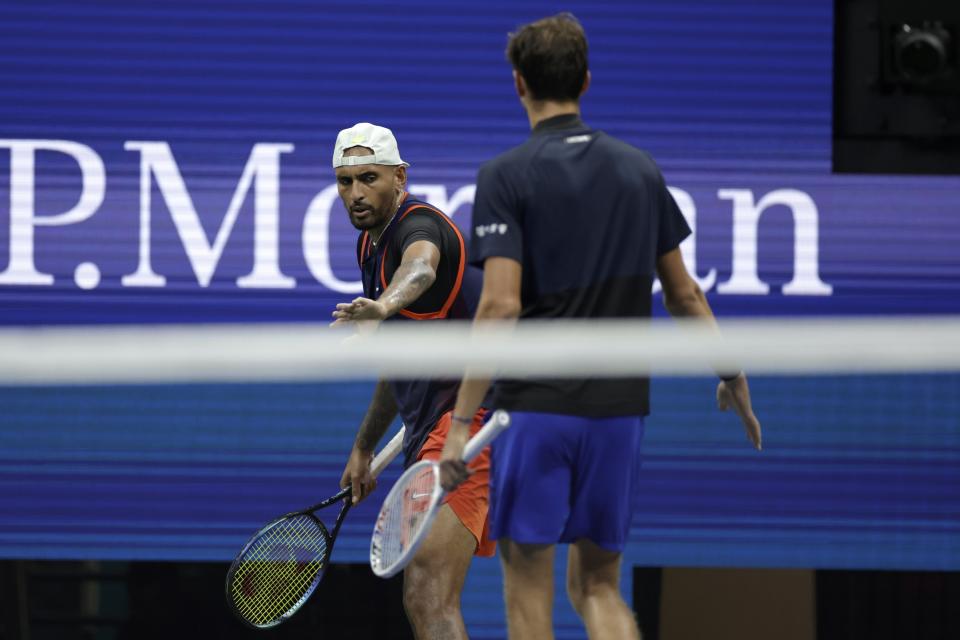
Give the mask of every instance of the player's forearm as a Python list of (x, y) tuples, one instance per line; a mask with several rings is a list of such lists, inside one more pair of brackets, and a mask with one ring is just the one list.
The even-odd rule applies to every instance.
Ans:
[(473, 417), (479, 408), (491, 385), (491, 379), (487, 377), (472, 377), (468, 374), (463, 381), (459, 390), (453, 416), (458, 419), (453, 422), (468, 426), (471, 422), (464, 422), (468, 420), (472, 422)]
[(673, 317), (682, 318), (692, 318), (701, 319), (712, 326), (716, 327), (716, 321), (708, 302), (701, 288), (695, 283), (691, 282), (691, 286), (679, 294), (671, 295), (665, 291), (664, 296), (664, 306)]
[[(495, 322), (501, 325), (515, 323), (521, 310), (519, 298), (514, 296), (494, 296), (482, 295), (475, 315), (474, 326), (474, 332), (482, 332), (485, 323)], [(472, 419), (490, 388), (492, 380), (487, 376), (473, 376), (468, 369), (460, 387), (453, 415), (461, 421), (468, 419)]]
[(419, 258), (402, 263), (394, 273), (391, 283), (377, 300), (386, 306), (388, 315), (393, 315), (414, 302), (433, 285), (436, 279), (436, 272), (427, 259), (423, 258)]
[(495, 321), (504, 324), (511, 322), (515, 322), (519, 316), (521, 311), (521, 305), (519, 297), (505, 297), (481, 296), (475, 316), (474, 321), (474, 326), (480, 328), (484, 322), (491, 321)]
[(373, 397), (356, 436), (354, 447), (362, 451), (371, 453), (389, 426), (397, 416), (398, 410), (395, 398), (388, 382), (379, 380), (375, 389)]
[[(664, 305), (672, 316), (678, 318), (691, 318), (700, 320), (719, 334), (719, 326), (706, 298), (701, 289), (696, 283), (692, 283), (691, 289), (681, 296), (670, 297), (665, 292), (664, 299)], [(740, 368), (722, 367), (715, 367), (717, 375), (724, 380), (734, 380), (743, 372)]]

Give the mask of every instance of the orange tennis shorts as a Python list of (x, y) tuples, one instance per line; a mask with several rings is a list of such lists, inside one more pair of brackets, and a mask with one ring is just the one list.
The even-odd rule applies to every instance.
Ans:
[[(494, 556), (496, 542), (488, 538), (488, 530), (490, 449), (488, 445), (468, 466), (473, 472), (468, 479), (454, 491), (445, 497), (444, 503), (449, 505), (461, 522), (471, 533), (477, 541), (475, 555), (486, 557)], [(451, 425), (452, 411), (442, 416), (433, 430), (428, 436), (418, 455), (417, 460), (436, 460), (440, 458), (447, 434)], [(472, 437), (483, 425), (486, 410), (479, 409), (469, 429)]]

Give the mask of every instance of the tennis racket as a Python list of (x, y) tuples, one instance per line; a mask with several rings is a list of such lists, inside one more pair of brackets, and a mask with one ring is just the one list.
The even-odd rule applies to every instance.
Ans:
[[(446, 493), (440, 485), (440, 467), (436, 461), (423, 460), (408, 468), (395, 484), (384, 501), (376, 521), (371, 541), (370, 560), (372, 570), (379, 577), (388, 578), (399, 572), (408, 564), (427, 535)], [(462, 460), (467, 463), (477, 456), (494, 438), (510, 424), (509, 414), (499, 409), (478, 433), (466, 444)]]
[[(348, 486), (329, 498), (304, 510), (287, 514), (272, 521), (252, 536), (232, 563), (226, 577), (226, 597), (231, 610), (247, 625), (260, 629), (273, 627), (288, 619), (306, 602), (324, 575), (336, 537), (346, 514), (351, 506), (351, 488)], [(405, 428), (401, 429), (371, 462), (371, 473), (374, 478), (394, 459), (401, 449)], [(319, 510), (342, 501), (343, 505), (331, 533), (314, 513)]]

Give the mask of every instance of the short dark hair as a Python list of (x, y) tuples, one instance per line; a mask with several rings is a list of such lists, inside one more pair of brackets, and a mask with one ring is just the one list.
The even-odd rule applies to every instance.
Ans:
[(513, 68), (522, 76), (535, 100), (571, 101), (579, 98), (588, 68), (587, 56), (588, 50), (585, 32), (579, 21), (571, 14), (565, 12), (524, 25), (509, 35), (506, 55)]

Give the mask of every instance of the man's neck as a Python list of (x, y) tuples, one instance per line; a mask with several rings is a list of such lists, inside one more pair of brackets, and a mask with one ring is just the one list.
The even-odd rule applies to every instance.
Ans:
[(556, 116), (573, 114), (580, 115), (579, 103), (576, 101), (566, 101), (562, 102), (550, 101), (532, 101), (524, 102), (524, 106), (527, 112), (531, 129), (535, 128), (540, 122)]
[(400, 206), (407, 194), (406, 189), (397, 195), (394, 202), (394, 213), (384, 224), (376, 228), (368, 230), (373, 245), (376, 245), (379, 241), (382, 234), (396, 215)]

